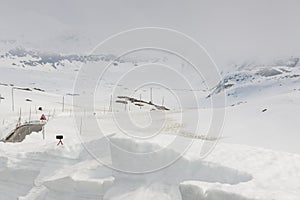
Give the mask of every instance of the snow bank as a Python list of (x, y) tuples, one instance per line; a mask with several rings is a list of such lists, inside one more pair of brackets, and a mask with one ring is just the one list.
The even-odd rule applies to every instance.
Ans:
[[(127, 199), (158, 199), (162, 200), (173, 199), (171, 200), (181, 199), (179, 188), (179, 184), (184, 181), (189, 180), (201, 181), (213, 183), (219, 183), (233, 185), (243, 182), (251, 181), (252, 177), (250, 174), (214, 163), (201, 160), (195, 156), (193, 157), (187, 157), (169, 148), (161, 151), (154, 151), (159, 149), (159, 144), (150, 142), (149, 140), (145, 141), (136, 140), (115, 136), (111, 138), (112, 167), (120, 171), (114, 173), (115, 182), (106, 194), (104, 199), (122, 200)], [(134, 153), (132, 154), (128, 153), (128, 151), (135, 151), (142, 152), (153, 151), (150, 155), (144, 154), (138, 155)], [(178, 158), (170, 165), (164, 165), (172, 158)], [(163, 136), (164, 140), (171, 136)], [(160, 166), (159, 170), (155, 171), (156, 168)]]
[(215, 189), (207, 189), (205, 192), (202, 188), (192, 184), (184, 183), (180, 185), (180, 189), (182, 200), (253, 200), (255, 199), (251, 199), (238, 194), (228, 192), (223, 190)]

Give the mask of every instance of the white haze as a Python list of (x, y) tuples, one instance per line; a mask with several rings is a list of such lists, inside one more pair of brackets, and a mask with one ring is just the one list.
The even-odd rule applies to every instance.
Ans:
[(16, 39), (21, 44), (25, 46), (50, 51), (56, 51), (62, 53), (87, 53), (97, 44), (113, 34), (132, 28), (154, 26), (174, 29), (184, 33), (194, 38), (206, 48), (219, 67), (235, 63), (247, 61), (266, 61), (293, 56), (299, 56), (300, 47), (298, 43), (300, 32), (300, 14), (299, 10), (300, 2), (296, 0), (290, 0), (286, 1), (280, 0), (273, 1), (269, 0), (255, 0), (241, 1), (237, 0), (221, 1), (176, 1), (172, 0), (160, 1), (156, 0), (150, 1), (133, 0), (129, 1), (116, 0), (108, 1), (50, 0), (41, 1), (37, 0), (20, 1), (12, 0), (1, 0), (0, 13), (0, 40)]

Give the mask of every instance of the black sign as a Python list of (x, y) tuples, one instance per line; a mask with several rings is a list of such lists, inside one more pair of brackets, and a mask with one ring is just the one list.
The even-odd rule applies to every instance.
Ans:
[(60, 139), (59, 140), (63, 139), (63, 135), (56, 135), (56, 139)]

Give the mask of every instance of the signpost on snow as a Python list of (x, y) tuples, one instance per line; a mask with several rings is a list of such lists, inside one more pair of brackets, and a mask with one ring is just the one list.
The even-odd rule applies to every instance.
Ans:
[(59, 141), (57, 145), (58, 146), (59, 145), (63, 145), (62, 138), (63, 140), (63, 135), (56, 135), (56, 139), (60, 140)]

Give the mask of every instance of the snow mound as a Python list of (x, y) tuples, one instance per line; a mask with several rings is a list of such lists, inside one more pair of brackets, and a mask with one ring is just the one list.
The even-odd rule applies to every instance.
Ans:
[[(111, 143), (112, 165), (115, 169), (118, 169), (134, 173), (145, 172), (149, 172), (153, 169), (155, 174), (166, 174), (170, 182), (178, 182), (186, 180), (199, 180), (209, 182), (215, 182), (231, 184), (236, 184), (248, 181), (252, 179), (252, 175), (230, 168), (221, 166), (214, 163), (202, 161), (200, 158), (190, 158), (186, 157), (181, 153), (169, 148), (159, 150), (160, 146), (148, 140), (144, 141), (126, 138), (110, 137)], [(171, 161), (169, 166), (165, 161)], [(163, 168), (157, 172), (154, 171), (161, 168)], [(137, 150), (137, 153), (132, 151)], [(168, 139), (166, 135), (165, 139)], [(145, 152), (150, 152), (149, 154)]]
[(1, 168), (0, 175), (0, 183), (1, 199), (16, 199), (20, 196), (26, 194), (34, 185), (34, 180), (38, 174), (39, 172), (35, 170), (25, 169), (19, 169)]
[(180, 185), (180, 189), (182, 200), (253, 200), (255, 199), (250, 199), (241, 195), (233, 193), (228, 192), (223, 190), (215, 189), (208, 189), (205, 191), (200, 187), (194, 185), (192, 184), (184, 183)]
[[(149, 140), (145, 141), (136, 140), (122, 137), (115, 136), (111, 138), (112, 167), (119, 170), (119, 172), (114, 173), (115, 181), (113, 185), (104, 196), (104, 199), (122, 200), (127, 199), (176, 199), (181, 200), (181, 195), (179, 189), (180, 183), (189, 180), (202, 181), (212, 183), (226, 184), (233, 185), (252, 180), (252, 176), (248, 173), (214, 163), (201, 160), (197, 156), (191, 157), (186, 156), (169, 148), (165, 150), (155, 151), (160, 148), (160, 145)], [(159, 165), (166, 164), (165, 161), (171, 158), (179, 158), (171, 165), (161, 166), (160, 170), (147, 173), (147, 170), (156, 169)], [(154, 151), (150, 155), (144, 154), (137, 155), (136, 153), (131, 154), (127, 152), (136, 150), (140, 152)], [(143, 173), (131, 174), (134, 172), (145, 172)], [(166, 139), (169, 137), (165, 136), (163, 137)], [(123, 173), (127, 171), (132, 173)]]

